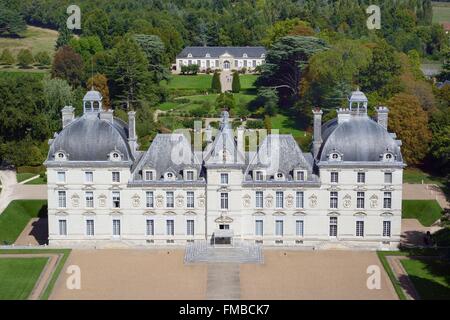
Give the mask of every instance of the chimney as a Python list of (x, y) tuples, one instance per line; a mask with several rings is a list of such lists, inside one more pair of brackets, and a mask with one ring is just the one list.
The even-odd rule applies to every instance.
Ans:
[(135, 116), (136, 112), (132, 111), (128, 112), (128, 140), (130, 148), (134, 155), (138, 148), (136, 131), (135, 124)]
[(74, 112), (74, 108), (71, 106), (66, 106), (61, 110), (62, 116), (62, 124), (63, 128), (64, 128), (73, 121), (75, 117)]
[(388, 126), (388, 116), (389, 110), (388, 108), (384, 106), (381, 106), (377, 108), (377, 122), (387, 130)]
[(350, 120), (350, 115), (351, 117), (350, 111), (349, 109), (341, 108), (340, 107), (337, 111), (338, 120), (338, 124), (340, 124), (346, 121)]
[(109, 109), (111, 110), (102, 110), (99, 115), (100, 119), (108, 121), (112, 123), (113, 121), (113, 110)]
[(246, 129), (241, 126), (240, 125), (237, 129), (237, 149), (245, 158), (245, 141), (244, 136), (245, 130)]
[(205, 139), (207, 143), (213, 142), (212, 141), (212, 129), (210, 125), (208, 125), (208, 127), (204, 130), (205, 134)]
[(314, 117), (314, 125), (313, 146), (313, 153), (314, 157), (316, 157), (319, 151), (320, 147), (322, 143), (321, 131), (322, 121), (322, 117), (323, 111), (321, 111), (318, 107), (312, 110)]

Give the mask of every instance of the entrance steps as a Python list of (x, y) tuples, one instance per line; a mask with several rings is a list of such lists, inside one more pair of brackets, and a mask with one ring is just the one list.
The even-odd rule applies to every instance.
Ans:
[(248, 263), (263, 263), (263, 256), (261, 247), (255, 244), (247, 243), (236, 243), (232, 246), (212, 246), (201, 242), (197, 242), (188, 245), (186, 248), (185, 257), (185, 263), (235, 263), (239, 264)]

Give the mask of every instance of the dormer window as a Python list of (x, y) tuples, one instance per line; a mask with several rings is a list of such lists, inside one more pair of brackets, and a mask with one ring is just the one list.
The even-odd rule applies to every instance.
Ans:
[(188, 181), (193, 181), (194, 179), (194, 171), (192, 170), (188, 170), (187, 172), (186, 170), (185, 179)]
[(211, 57), (210, 53), (206, 53), (205, 57), (206, 55), (206, 58), (210, 58)]
[(329, 160), (332, 161), (340, 161), (341, 159), (341, 155), (337, 153), (333, 153), (329, 155)]
[(265, 54), (263, 54), (265, 53), (261, 54), (261, 58), (264, 59), (265, 58)]
[(248, 57), (247, 53), (244, 53), (243, 56), (243, 58), (247, 58)]
[(188, 55), (188, 58), (190, 58), (192, 57), (192, 53), (188, 53), (187, 57)]
[(173, 180), (175, 179), (175, 175), (171, 172), (167, 172), (165, 175), (165, 180), (169, 180), (167, 181)]
[(254, 176), (255, 181), (263, 181), (264, 179), (264, 175), (263, 171), (255, 171)]
[(147, 181), (153, 181), (154, 179), (154, 171), (150, 170), (146, 170), (144, 173), (144, 180)]
[(383, 156), (383, 160), (386, 161), (394, 161), (395, 158), (393, 154), (389, 152), (385, 153)]
[(65, 153), (61, 151), (57, 152), (54, 156), (56, 161), (63, 161), (67, 160), (67, 157)]
[(122, 157), (120, 153), (116, 151), (114, 151), (110, 153), (109, 158), (112, 161), (120, 161)]
[(284, 180), (284, 174), (279, 172), (280, 173), (276, 173), (275, 178), (275, 179), (279, 181)]
[(296, 172), (295, 170), (295, 180), (298, 181), (305, 181), (305, 171), (301, 170), (297, 170)]

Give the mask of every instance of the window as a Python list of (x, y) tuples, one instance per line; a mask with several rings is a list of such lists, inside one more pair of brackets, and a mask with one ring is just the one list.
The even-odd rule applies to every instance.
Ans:
[(187, 194), (187, 208), (194, 208), (194, 192), (190, 191), (188, 191)]
[(146, 181), (150, 181), (154, 180), (153, 175), (153, 171), (145, 171), (145, 179)]
[(304, 192), (300, 191), (297, 191), (296, 194), (296, 208), (303, 208), (304, 206)]
[[(94, 236), (95, 232), (94, 227), (94, 220), (90, 219), (88, 220), (86, 220), (86, 235), (89, 236)], [(119, 232), (120, 234), (120, 231)]]
[(275, 177), (276, 177), (276, 180), (283, 180), (284, 175), (281, 173), (277, 173)]
[(66, 181), (66, 177), (65, 172), (57, 172), (57, 181), (60, 182), (64, 182)]
[(58, 207), (61, 208), (66, 208), (66, 191), (58, 191)]
[(218, 68), (219, 68), (219, 60), (215, 60), (215, 67)]
[(189, 181), (193, 181), (194, 179), (194, 171), (190, 171), (192, 170), (186, 172), (186, 180)]
[(388, 183), (391, 184), (392, 182), (392, 173), (388, 172), (385, 172), (384, 175), (384, 183)]
[(363, 237), (364, 235), (364, 221), (356, 221), (356, 236), (359, 237)]
[(64, 159), (65, 157), (64, 153), (58, 153), (58, 155), (57, 155), (59, 159)]
[(256, 208), (263, 208), (263, 191), (256, 191)]
[(340, 155), (336, 153), (334, 153), (329, 156), (329, 157), (331, 160), (332, 161), (339, 161), (340, 159)]
[(85, 182), (90, 183), (94, 182), (93, 181), (93, 172), (85, 172)]
[(390, 153), (386, 153), (384, 157), (385, 160), (388, 161), (392, 161), (394, 158), (392, 154)]
[(330, 217), (329, 224), (329, 236), (334, 237), (338, 236), (337, 235), (337, 225), (338, 221), (336, 220), (339, 218), (335, 217)]
[(167, 220), (166, 223), (166, 234), (170, 236), (173, 236), (174, 234), (174, 220)]
[(392, 193), (390, 192), (384, 192), (383, 207), (383, 208), (388, 209), (390, 209), (392, 206)]
[(146, 235), (149, 236), (153, 236), (154, 234), (154, 220), (152, 219), (147, 219), (146, 222)]
[(363, 192), (357, 192), (357, 208), (362, 209), (364, 209), (365, 203), (365, 193)]
[(187, 220), (186, 223), (187, 230), (185, 231), (187, 231), (187, 235), (190, 236), (194, 236), (194, 220)]
[(59, 225), (59, 235), (64, 236), (68, 235), (67, 234), (67, 221), (65, 220), (60, 220), (58, 221)]
[(113, 192), (112, 193), (112, 202), (113, 208), (120, 208), (120, 193), (119, 191), (115, 191)]
[(229, 182), (229, 178), (228, 173), (222, 173), (220, 174), (221, 180), (221, 184), (228, 184)]
[(85, 198), (86, 208), (93, 208), (94, 206), (94, 196), (92, 191), (89, 191), (85, 192)]
[(297, 220), (296, 223), (296, 235), (299, 236), (303, 237), (304, 235), (304, 221), (302, 220)]
[(296, 180), (299, 181), (304, 181), (305, 179), (305, 175), (304, 171), (297, 171), (296, 174)]
[(263, 173), (262, 171), (256, 171), (255, 176), (255, 180), (258, 181), (263, 181), (264, 178)]
[(358, 172), (357, 175), (357, 183), (365, 183), (365, 172)]
[(172, 180), (173, 176), (174, 177), (173, 173), (169, 172), (170, 173), (166, 173), (166, 179)]
[(154, 196), (153, 191), (146, 191), (146, 207), (149, 208), (153, 208), (154, 206)]
[(284, 227), (283, 224), (284, 221), (282, 220), (276, 220), (275, 223), (275, 235), (278, 236), (283, 236), (283, 230), (284, 232), (283, 227)]
[(113, 159), (119, 159), (119, 154), (117, 153), (113, 153), (112, 157), (113, 155)]
[(338, 183), (338, 172), (331, 172), (331, 183)]
[(383, 221), (383, 237), (390, 237), (391, 235), (391, 221)]
[(120, 181), (120, 172), (112, 172), (112, 182), (117, 183), (121, 182)]
[(330, 208), (337, 209), (338, 207), (338, 192), (330, 192)]
[(276, 194), (276, 208), (283, 208), (284, 199), (284, 195), (282, 191), (277, 191)]
[(118, 219), (114, 219), (113, 222), (113, 236), (120, 236), (121, 234), (121, 221)]
[(252, 65), (254, 69), (256, 66), (256, 60), (252, 60)]
[(166, 207), (169, 208), (174, 208), (174, 192), (169, 191), (167, 192), (166, 193)]
[(228, 193), (221, 193), (221, 209), (228, 209)]
[(229, 224), (220, 224), (219, 227), (220, 230), (229, 230), (229, 226), (230, 228)]
[(235, 62), (235, 68), (238, 68), (239, 65), (238, 60), (233, 61)]
[(263, 236), (263, 220), (255, 220), (255, 235), (258, 236)]

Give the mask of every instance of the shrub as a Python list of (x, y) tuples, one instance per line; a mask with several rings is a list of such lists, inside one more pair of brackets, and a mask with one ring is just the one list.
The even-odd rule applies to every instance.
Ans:
[(51, 62), (51, 58), (49, 54), (47, 52), (43, 51), (37, 53), (34, 59), (38, 64), (41, 67), (46, 67), (50, 66)]
[(261, 120), (248, 120), (246, 123), (246, 127), (250, 129), (263, 129), (264, 127), (264, 122)]
[(221, 86), (220, 77), (220, 73), (216, 71), (212, 77), (211, 90), (216, 93), (220, 93), (222, 91)]
[(239, 75), (237, 72), (233, 72), (232, 85), (232, 92), (235, 93), (239, 93), (241, 89), (241, 87)]
[(24, 68), (28, 68), (33, 64), (34, 60), (34, 59), (30, 50), (26, 49), (21, 49), (17, 57), (18, 63), (20, 67)]
[(12, 65), (15, 63), (15, 59), (11, 53), (9, 49), (4, 49), (0, 57), (0, 64), (7, 65)]

